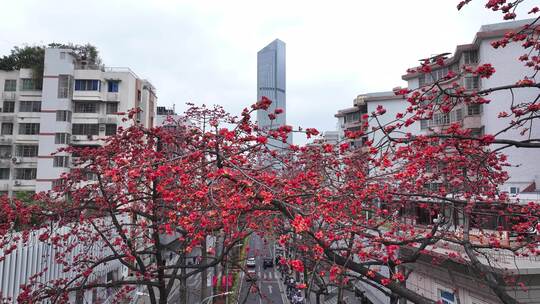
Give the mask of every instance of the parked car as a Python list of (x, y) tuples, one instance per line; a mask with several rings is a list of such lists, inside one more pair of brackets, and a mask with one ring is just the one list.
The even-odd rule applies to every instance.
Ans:
[(263, 261), (263, 267), (264, 269), (269, 268), (274, 266), (272, 258), (264, 258)]
[(253, 257), (251, 257), (247, 259), (246, 266), (249, 267), (255, 267), (256, 265), (256, 259)]
[(246, 272), (245, 279), (247, 281), (256, 281), (257, 279), (257, 275), (255, 270), (254, 269), (250, 269)]

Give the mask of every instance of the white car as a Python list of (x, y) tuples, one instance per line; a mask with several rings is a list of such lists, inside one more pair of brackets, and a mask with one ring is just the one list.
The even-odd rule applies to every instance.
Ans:
[(254, 257), (251, 257), (247, 259), (246, 266), (249, 267), (255, 267), (256, 265), (256, 261)]

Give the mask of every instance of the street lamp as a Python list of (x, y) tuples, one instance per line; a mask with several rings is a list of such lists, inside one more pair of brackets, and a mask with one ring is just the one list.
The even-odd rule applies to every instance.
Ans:
[(207, 297), (201, 301), (201, 304), (202, 304), (206, 303), (204, 302), (207, 301), (215, 297), (221, 296), (223, 295), (227, 295), (233, 293), (233, 292), (228, 291), (230, 292), (226, 292), (224, 293), (218, 294), (211, 296)]

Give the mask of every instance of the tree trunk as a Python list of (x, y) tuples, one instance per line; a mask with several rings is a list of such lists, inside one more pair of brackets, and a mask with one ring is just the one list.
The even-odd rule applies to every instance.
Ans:
[[(206, 267), (201, 273), (201, 301), (210, 295), (208, 295), (207, 280), (208, 274), (208, 270)], [(202, 242), (201, 251), (201, 261), (200, 259), (201, 264), (203, 264), (207, 263), (207, 238), (206, 236)]]
[[(188, 294), (187, 287), (186, 268), (182, 266), (181, 271), (181, 277), (179, 291), (180, 294), (179, 297), (180, 304), (188, 304)], [(181, 264), (186, 267), (187, 261), (185, 252), (183, 252), (180, 257), (182, 260)]]

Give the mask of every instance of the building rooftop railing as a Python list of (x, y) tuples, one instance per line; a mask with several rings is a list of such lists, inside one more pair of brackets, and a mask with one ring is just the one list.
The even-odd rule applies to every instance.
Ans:
[(76, 63), (75, 65), (75, 69), (78, 70), (99, 70), (103, 72), (120, 72), (129, 73), (133, 75), (136, 78), (140, 79), (140, 77), (128, 67), (109, 67), (99, 64), (92, 64)]

